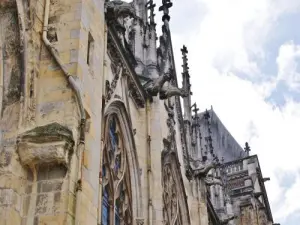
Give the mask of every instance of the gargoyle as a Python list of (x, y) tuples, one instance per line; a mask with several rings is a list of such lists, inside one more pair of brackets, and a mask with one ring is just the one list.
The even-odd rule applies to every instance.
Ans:
[[(172, 78), (169, 71), (168, 73), (165, 73), (157, 78), (149, 82), (147, 86), (146, 84), (146, 92), (152, 96), (157, 96), (158, 92), (161, 100), (166, 99), (170, 97), (175, 96), (187, 97), (189, 93), (189, 91), (184, 89), (185, 88), (180, 88), (173, 86), (170, 82)], [(165, 83), (168, 82), (168, 83), (166, 86)]]
[(163, 140), (163, 145), (164, 147), (162, 151), (162, 156), (166, 155), (170, 150), (170, 144), (169, 139), (168, 141), (165, 137)]
[(216, 167), (216, 163), (214, 162), (213, 162), (209, 164), (204, 166), (200, 166), (200, 167), (195, 169), (194, 172), (194, 176), (197, 177), (206, 177), (209, 171), (214, 168)]
[(227, 225), (229, 221), (233, 220), (237, 218), (237, 216), (233, 215), (232, 216), (228, 216), (228, 217), (222, 220), (221, 219), (221, 224), (223, 225)]
[(146, 89), (147, 93), (151, 95), (152, 96), (157, 96), (157, 95), (161, 90), (165, 82), (170, 80), (170, 76), (166, 73), (162, 75), (155, 79), (151, 81), (150, 82), (147, 86)]
[(126, 17), (135, 17), (136, 13), (135, 14), (135, 9), (133, 3), (129, 3), (121, 1), (116, 1), (110, 1), (105, 3), (105, 6), (108, 12), (110, 8), (112, 11), (113, 9), (114, 15), (116, 18), (121, 17), (125, 18)]
[(183, 88), (179, 88), (174, 86), (169, 83), (168, 86), (163, 86), (161, 90), (160, 91), (160, 99), (166, 99), (170, 97), (175, 96), (187, 97), (189, 95), (189, 91), (188, 91)]
[(205, 179), (205, 181), (206, 185), (210, 186), (215, 185), (221, 185), (222, 187), (223, 183), (222, 180), (219, 178), (211, 176), (207, 176)]

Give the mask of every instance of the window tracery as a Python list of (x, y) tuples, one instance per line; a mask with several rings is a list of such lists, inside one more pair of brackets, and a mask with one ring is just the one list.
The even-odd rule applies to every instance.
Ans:
[(128, 166), (122, 131), (121, 132), (120, 126), (116, 117), (112, 115), (108, 120), (105, 132), (106, 135), (105, 138), (103, 156), (103, 163), (102, 174), (103, 178), (102, 197), (102, 225), (132, 225), (131, 193), (129, 171)]

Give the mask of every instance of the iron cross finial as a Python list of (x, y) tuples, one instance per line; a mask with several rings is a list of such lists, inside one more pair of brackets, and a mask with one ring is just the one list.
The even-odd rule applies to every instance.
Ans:
[(150, 17), (149, 15), (150, 20), (150, 24), (155, 25), (154, 16), (155, 18), (154, 9), (156, 6), (157, 5), (153, 3), (153, 0), (149, 0), (146, 4), (147, 9), (150, 10)]
[(198, 114), (199, 108), (197, 108), (197, 104), (195, 103), (194, 102), (193, 107), (195, 109), (191, 110), (195, 113), (196, 116)]
[(159, 7), (159, 11), (163, 11), (164, 14), (162, 18), (162, 21), (166, 21), (164, 20), (170, 21), (169, 10), (169, 8), (171, 8), (173, 4), (171, 1), (172, 0), (162, 0), (162, 6)]
[(184, 44), (181, 50), (182, 54), (183, 63), (182, 68), (183, 66), (183, 71), (184, 73), (188, 72), (188, 60), (187, 55), (188, 51), (185, 45)]
[(244, 149), (247, 155), (248, 156), (249, 156), (251, 149), (247, 141), (245, 144), (245, 148)]

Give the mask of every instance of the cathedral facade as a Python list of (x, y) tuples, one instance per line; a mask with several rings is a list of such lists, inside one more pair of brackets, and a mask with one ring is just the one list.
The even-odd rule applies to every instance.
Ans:
[[(182, 47), (182, 63), (183, 71), (176, 71), (169, 22), (171, 18), (169, 12), (173, 3), (169, 0), (163, 0), (159, 7), (163, 21), (161, 37), (157, 37), (154, 11), (155, 5), (152, 0), (135, 0), (130, 3), (119, 0), (112, 1), (96, 0), (1, 0), (0, 5), (0, 216), (0, 225), (226, 225), (273, 225), (273, 220), (264, 183), (269, 179), (263, 177), (257, 155), (249, 155), (250, 149), (248, 143), (243, 149), (233, 138), (212, 108), (202, 112), (191, 101), (191, 87), (186, 46)], [(178, 84), (176, 72), (182, 73), (182, 84)]]

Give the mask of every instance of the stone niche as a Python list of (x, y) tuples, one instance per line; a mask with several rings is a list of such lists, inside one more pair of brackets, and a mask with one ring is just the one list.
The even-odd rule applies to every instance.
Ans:
[(63, 165), (67, 168), (69, 167), (69, 163), (73, 152), (74, 142), (73, 136), (71, 130), (57, 123), (53, 123), (43, 126), (37, 127), (22, 134), (18, 138), (18, 146), (17, 150), (20, 158), (21, 163), (23, 166), (42, 165)]

